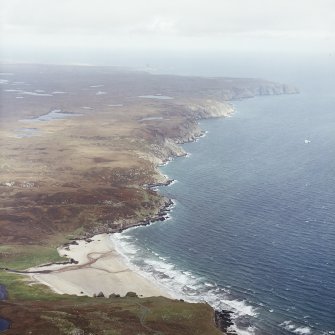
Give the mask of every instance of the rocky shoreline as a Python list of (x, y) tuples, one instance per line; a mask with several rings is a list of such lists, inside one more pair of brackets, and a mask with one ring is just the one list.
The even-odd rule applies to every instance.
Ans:
[(236, 335), (236, 332), (232, 331), (229, 331), (229, 327), (233, 325), (231, 314), (232, 316), (233, 312), (228, 310), (215, 310), (214, 314), (214, 318), (216, 326), (223, 332), (227, 335)]
[[(175, 144), (180, 145), (192, 142), (196, 142), (197, 140), (205, 135), (205, 131), (201, 130), (198, 124), (198, 120), (205, 119), (230, 116), (234, 111), (233, 107), (229, 112), (222, 115), (217, 115), (217, 114), (210, 116), (207, 114), (202, 114), (201, 118), (200, 115), (194, 120), (196, 126), (192, 127), (192, 131), (188, 134), (186, 134), (182, 137), (174, 138), (173, 140)], [(221, 310), (213, 309), (214, 313), (214, 322), (217, 328), (223, 333), (227, 335), (236, 335), (236, 332), (228, 329), (234, 324), (232, 320), (233, 311), (225, 310)], [(149, 220), (139, 222), (138, 226), (144, 225), (148, 225), (155, 222), (160, 221), (164, 221), (174, 203), (172, 199), (168, 199), (163, 208), (160, 208), (158, 216), (153, 218)], [(156, 190), (157, 187), (168, 186), (175, 181), (172, 179), (168, 179), (164, 182), (158, 182), (150, 184), (143, 186), (145, 187)], [(188, 156), (186, 152), (181, 153), (183, 154), (178, 154), (167, 157), (161, 164), (156, 166), (157, 168), (170, 162), (175, 158), (179, 157), (183, 157)]]
[[(199, 126), (199, 120), (203, 119), (218, 118), (230, 116), (234, 111), (233, 107), (228, 103), (220, 103), (220, 109), (215, 104), (214, 107), (208, 106), (208, 108), (198, 105), (192, 105), (188, 107), (192, 112), (192, 118), (188, 118), (184, 125), (178, 130), (180, 134), (174, 137), (166, 137), (160, 138), (156, 144), (152, 146), (150, 156), (146, 158), (154, 163), (156, 174), (152, 183), (145, 184), (140, 187), (156, 192), (158, 187), (167, 186), (173, 183), (174, 179), (170, 179), (159, 171), (159, 167), (166, 164), (179, 157), (187, 157), (187, 152), (180, 146), (183, 144), (194, 142), (206, 134)], [(81, 236), (77, 236), (77, 240), (88, 239), (98, 234), (107, 233), (111, 234), (115, 233), (119, 233), (127, 229), (140, 226), (145, 226), (158, 221), (165, 221), (169, 212), (174, 205), (173, 200), (162, 196), (160, 203), (156, 210), (156, 214), (150, 216), (143, 220), (125, 219), (121, 219), (106, 226), (102, 226), (94, 227), (91, 231), (87, 231)]]
[[(151, 145), (150, 156), (145, 158), (154, 163), (158, 175), (154, 176), (155, 181), (148, 184), (142, 185), (142, 187), (155, 191), (157, 187), (166, 186), (170, 185), (174, 180), (170, 179), (159, 171), (159, 167), (166, 164), (175, 158), (187, 156), (187, 152), (181, 147), (182, 144), (194, 142), (206, 134), (199, 126), (199, 121), (205, 119), (222, 118), (231, 116), (235, 111), (233, 106), (229, 101), (251, 98), (258, 96), (270, 95), (293, 94), (299, 93), (298, 89), (282, 84), (277, 84), (273, 83), (266, 86), (262, 86), (252, 89), (244, 89), (232, 92), (225, 97), (225, 101), (216, 101), (209, 99), (201, 101), (197, 103), (190, 103), (180, 106), (185, 120), (178, 128), (176, 133), (172, 135), (158, 135), (155, 143)], [(106, 231), (100, 231), (97, 233), (110, 233), (121, 232), (132, 227), (147, 225), (157, 221), (165, 221), (167, 213), (173, 204), (173, 200), (162, 197), (163, 200), (157, 209), (157, 214), (149, 218), (135, 222), (131, 220), (127, 222), (122, 222), (120, 227), (113, 229), (109, 229)]]
[[(205, 119), (222, 117), (226, 117), (232, 114), (234, 110), (231, 105), (226, 104), (230, 107), (219, 113), (215, 108), (215, 114), (211, 114), (205, 113), (203, 109), (199, 109), (202, 111), (194, 119), (190, 120), (189, 126), (183, 129), (184, 133), (180, 136), (173, 138), (164, 139), (164, 144), (167, 144), (168, 149), (162, 147), (159, 152), (164, 152), (164, 148), (168, 154), (163, 159), (156, 157), (152, 160), (158, 162), (155, 166), (156, 169), (170, 162), (175, 158), (187, 156), (187, 152), (185, 152), (181, 146), (182, 144), (194, 142), (206, 134), (200, 127), (198, 123), (200, 119)], [(160, 207), (157, 208), (157, 214), (147, 219), (135, 222), (129, 222), (121, 225), (121, 227), (113, 229), (108, 229), (108, 231), (99, 231), (99, 233), (119, 233), (133, 227), (146, 226), (159, 221), (165, 221), (168, 217), (169, 213), (175, 204), (172, 199), (162, 197), (163, 202)], [(226, 335), (235, 335), (236, 333), (232, 331), (228, 331), (229, 327), (233, 325), (231, 316), (234, 312), (226, 310), (217, 310), (213, 309), (214, 313), (214, 319), (216, 327)], [(161, 178), (157, 178), (156, 182), (143, 185), (143, 188), (149, 189), (157, 192), (157, 187), (168, 186), (175, 181), (160, 173)], [(85, 233), (85, 237), (78, 239), (81, 240), (88, 240), (96, 234)], [(77, 262), (71, 259), (69, 262)], [(174, 151), (170, 151), (172, 146)], [(72, 243), (76, 243), (74, 240)]]
[[(141, 187), (157, 192), (157, 187), (168, 186), (174, 182), (174, 180), (170, 179), (159, 171), (159, 167), (170, 162), (175, 158), (182, 157), (187, 157), (187, 152), (180, 146), (183, 144), (194, 142), (206, 134), (199, 126), (199, 120), (205, 119), (226, 117), (231, 115), (235, 111), (230, 103), (219, 103), (220, 108), (216, 105), (206, 107), (198, 105), (190, 105), (189, 108), (194, 114), (192, 118), (188, 119), (184, 126), (180, 129), (180, 135), (175, 137), (168, 137), (163, 139), (161, 144), (156, 148), (156, 152), (153, 152), (151, 158), (154, 163), (155, 161), (155, 168), (158, 172), (155, 182), (143, 185)], [(162, 196), (163, 201), (157, 209), (157, 214), (147, 219), (135, 222), (128, 222), (128, 224), (123, 224), (122, 227), (112, 231), (103, 231), (98, 233), (110, 233), (121, 232), (129, 228), (148, 225), (154, 222), (166, 220), (168, 213), (174, 205), (173, 200)]]

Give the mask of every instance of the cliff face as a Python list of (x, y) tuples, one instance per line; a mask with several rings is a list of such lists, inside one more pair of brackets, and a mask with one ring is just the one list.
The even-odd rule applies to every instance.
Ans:
[(257, 95), (271, 95), (290, 94), (295, 94), (299, 93), (299, 90), (296, 88), (292, 86), (284, 84), (279, 84), (273, 83), (275, 84), (271, 84), (264, 86), (260, 86), (260, 88), (258, 90)]
[(232, 105), (230, 103), (210, 100), (207, 100), (201, 103), (195, 103), (188, 105), (188, 107), (190, 111), (190, 116), (194, 117), (196, 119), (204, 119), (220, 117), (225, 117), (233, 113), (234, 110)]
[[(221, 100), (207, 99), (194, 99), (177, 107), (183, 116), (183, 122), (181, 122), (171, 131), (167, 133), (162, 132), (160, 137), (156, 138), (155, 144), (151, 144), (149, 159), (157, 166), (169, 160), (173, 157), (185, 156), (188, 153), (179, 145), (181, 144), (194, 141), (205, 133), (199, 126), (198, 121), (202, 119), (206, 119), (222, 117), (226, 117), (230, 115), (234, 112), (234, 108), (230, 102), (224, 100), (236, 100), (256, 97), (259, 96), (289, 94), (295, 94), (299, 92), (296, 88), (287, 85), (263, 81), (255, 85), (258, 81), (253, 81), (239, 87), (232, 87), (226, 91), (221, 91)], [(159, 173), (159, 169), (155, 168), (155, 172), (154, 180), (158, 183), (168, 183), (167, 177)]]
[(282, 84), (273, 83), (269, 82), (270, 83), (265, 83), (258, 86), (248, 88), (238, 88), (234, 89), (231, 93), (229, 101), (230, 100), (234, 100), (247, 98), (251, 98), (256, 96), (273, 95), (290, 94), (294, 94), (299, 93), (297, 89), (288, 85)]

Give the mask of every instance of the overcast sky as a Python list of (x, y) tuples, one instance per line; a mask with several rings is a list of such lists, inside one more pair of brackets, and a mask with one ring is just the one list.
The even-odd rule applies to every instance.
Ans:
[(182, 50), (189, 49), (201, 51), (260, 51), (313, 52), (318, 51), (328, 53), (335, 53), (335, 0), (329, 0), (0, 0), (1, 38), (1, 49), (22, 48), (72, 47), (147, 50)]

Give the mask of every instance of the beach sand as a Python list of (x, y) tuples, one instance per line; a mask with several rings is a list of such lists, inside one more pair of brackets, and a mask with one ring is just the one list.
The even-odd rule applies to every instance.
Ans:
[(62, 294), (86, 295), (91, 296), (103, 292), (106, 297), (113, 293), (123, 296), (130, 291), (135, 292), (140, 296), (146, 297), (153, 296), (164, 296), (170, 298), (172, 297), (158, 285), (137, 273), (128, 266), (124, 257), (116, 251), (114, 244), (108, 234), (101, 234), (93, 237), (91, 242), (87, 242), (83, 240), (77, 241), (78, 245), (70, 245), (68, 248), (64, 247), (58, 249), (60, 255), (75, 259), (79, 264), (57, 265), (52, 265), (44, 267), (31, 268), (30, 271), (52, 270), (52, 273), (38, 273), (30, 274), (31, 280), (39, 282), (48, 286), (56, 292)]

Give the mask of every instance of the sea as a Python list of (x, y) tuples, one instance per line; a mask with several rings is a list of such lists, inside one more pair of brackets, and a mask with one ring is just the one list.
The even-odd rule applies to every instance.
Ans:
[(173, 159), (170, 163), (160, 168), (161, 172), (176, 181), (169, 186), (159, 188), (158, 192), (174, 200), (174, 205), (166, 221), (127, 230), (112, 237), (130, 265), (147, 277), (157, 282), (178, 298), (196, 302), (206, 302), (215, 308), (234, 311), (232, 329), (239, 334), (316, 334), (335, 334), (335, 60), (333, 55), (325, 55), (324, 60), (296, 61), (286, 64), (278, 62), (276, 66), (266, 66), (262, 63), (224, 62), (186, 69), (184, 74), (257, 77), (284, 82), (297, 87), (301, 93), (292, 95), (266, 96), (231, 102), (236, 110), (231, 117), (200, 121), (200, 126), (207, 134), (195, 142), (182, 145), (188, 153), (187, 157)]

